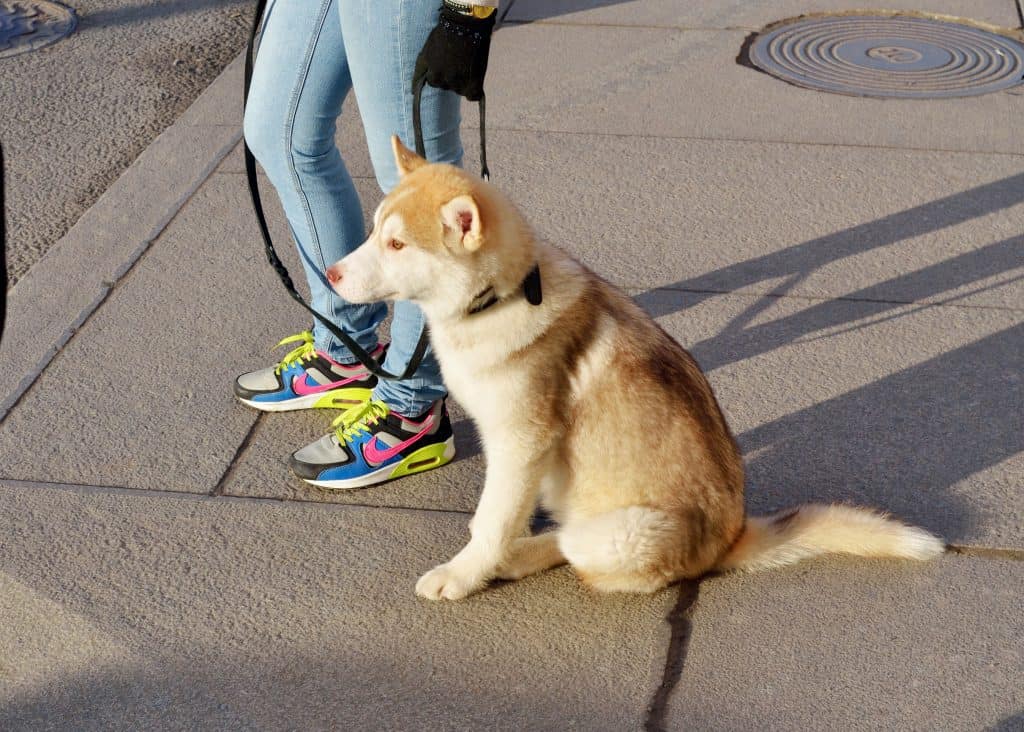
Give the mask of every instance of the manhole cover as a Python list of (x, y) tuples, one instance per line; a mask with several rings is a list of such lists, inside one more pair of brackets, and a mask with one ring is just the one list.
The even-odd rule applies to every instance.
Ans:
[(46, 0), (0, 0), (0, 59), (37, 49), (51, 44), (70, 34), (77, 26), (77, 18), (73, 10), (59, 3)]
[(755, 38), (749, 49), (749, 60), (759, 68), (786, 81), (808, 88), (849, 95), (879, 97), (930, 98), (979, 95), (1014, 86), (1024, 80), (1024, 45), (1010, 38), (971, 26), (929, 18), (875, 15), (845, 15), (805, 18), (775, 27)]

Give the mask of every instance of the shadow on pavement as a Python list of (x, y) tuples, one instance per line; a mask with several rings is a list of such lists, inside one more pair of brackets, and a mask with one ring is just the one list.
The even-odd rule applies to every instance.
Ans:
[[(0, 728), (7, 730), (66, 730), (107, 732), (145, 730), (245, 730), (494, 729), (522, 729), (532, 714), (550, 724), (567, 713), (563, 700), (534, 693), (518, 697), (506, 690), (484, 688), (470, 677), (450, 686), (430, 677), (428, 667), (417, 668), (381, 658), (370, 662), (347, 649), (331, 648), (318, 653), (307, 651), (280, 658), (269, 664), (224, 661), (189, 663), (175, 659), (154, 669), (155, 658), (144, 666), (96, 669), (62, 677), (59, 684), (18, 695), (0, 707)], [(344, 679), (345, 667), (365, 677), (361, 683)]]
[[(982, 247), (910, 273), (843, 295), (842, 300), (826, 300), (788, 316), (750, 327), (742, 326), (775, 300), (776, 296), (762, 298), (719, 334), (710, 339), (694, 344), (690, 349), (704, 368), (710, 370), (762, 354), (824, 330), (844, 326), (853, 319), (857, 321), (873, 318), (867, 325), (862, 323), (847, 329), (859, 329), (886, 320), (902, 317), (909, 313), (903, 306), (1019, 268), (1024, 262), (1024, 236), (1018, 236)], [(1024, 279), (1024, 275), (1016, 275), (998, 284), (1003, 285), (1016, 280)], [(937, 306), (937, 304), (921, 304), (920, 309)], [(991, 286), (972, 289), (972, 294)], [(950, 296), (953, 301), (965, 295)], [(858, 302), (851, 308), (851, 300)]]
[[(751, 510), (758, 512), (808, 500), (835, 500), (874, 505), (943, 534), (946, 540), (957, 540), (978, 523), (967, 503), (947, 491), (953, 484), (1024, 450), (1024, 417), (1021, 412), (1024, 365), (1024, 324), (1006, 329), (865, 386), (747, 431), (738, 437), (748, 459)], [(930, 202), (874, 221), (666, 286), (686, 292), (677, 304), (664, 297), (664, 287), (638, 295), (636, 301), (657, 317), (681, 311), (716, 295), (777, 278), (787, 279), (781, 290), (760, 298), (717, 335), (690, 346), (695, 357), (707, 371), (771, 351), (837, 327), (864, 328), (863, 319), (886, 320), (906, 315), (908, 303), (936, 296), (1018, 269), (1024, 259), (1024, 236), (1008, 238), (834, 299), (817, 303), (797, 313), (748, 328), (749, 322), (818, 267), (976, 218), (1024, 202), (1024, 173)]]
[[(104, 636), (118, 637), (128, 625), (130, 639), (121, 647), (131, 660), (104, 659), (72, 668), (45, 666), (52, 660), (43, 656), (35, 669), (45, 679), (18, 689), (19, 667), (2, 668), (9, 686), (0, 685), (0, 730), (178, 730), (561, 729), (562, 720), (579, 729), (624, 729), (640, 725), (646, 674), (626, 670), (623, 678), (608, 678), (622, 667), (592, 654), (622, 652), (584, 644), (580, 658), (540, 654), (549, 625), (564, 629), (558, 613), (579, 613), (579, 604), (559, 608), (546, 599), (547, 613), (523, 595), (496, 610), (467, 603), (456, 607), (426, 606), (410, 598), (401, 606), (360, 601), (324, 613), (313, 600), (310, 611), (325, 614), (309, 625), (286, 612), (272, 622), (247, 616), (230, 602), (231, 590), (220, 593), (221, 605), (206, 605), (200, 596), (193, 605), (151, 608), (145, 617), (131, 616), (132, 599), (96, 599), (77, 587), (59, 597), (70, 606), (88, 608), (84, 614)], [(597, 637), (628, 632), (644, 637), (650, 630), (636, 626), (636, 607), (649, 601), (635, 598), (588, 601), (582, 593), (571, 593), (563, 600), (588, 602), (598, 622), (590, 626)], [(182, 624), (197, 622), (193, 646), (181, 642), (170, 653), (156, 626), (176, 616)], [(275, 581), (253, 589), (269, 606), (288, 601)], [(463, 641), (478, 634), (480, 624), (499, 626), (494, 643)], [(56, 589), (47, 578), (33, 580), (32, 588), (47, 596)], [(316, 622), (332, 623), (332, 633), (320, 633)], [(379, 635), (359, 636), (368, 625), (381, 630)], [(42, 633), (46, 644), (49, 632), (60, 634), (59, 624)], [(545, 666), (528, 673), (532, 662)], [(198, 558), (197, 563), (222, 560)]]
[(1024, 322), (847, 393), (750, 430), (737, 436), (748, 459), (748, 500), (752, 511), (761, 512), (788, 504), (816, 500), (845, 501), (875, 506), (943, 535), (947, 541), (959, 540), (978, 525), (967, 502), (947, 490), (956, 483), (1024, 450), (1024, 415), (1021, 411), (1024, 364)]
[[(815, 270), (836, 261), (957, 225), (1024, 202), (1024, 172), (869, 222), (704, 274), (655, 288), (636, 297), (637, 302), (655, 317), (677, 312), (724, 292), (730, 292), (778, 278), (787, 278), (786, 284), (772, 293), (777, 297), (786, 294)], [(976, 256), (973, 252), (866, 289), (860, 293), (851, 293), (844, 298), (878, 296), (897, 285), (912, 288), (903, 295), (909, 300), (938, 294), (992, 275), (994, 267), (1010, 268), (1020, 266), (1024, 248), (1021, 236), (978, 250), (990, 254)], [(835, 325), (834, 318), (817, 311), (811, 316), (799, 315), (802, 330), (792, 329), (792, 335), (780, 342), (765, 338), (762, 353), (815, 330)], [(656, 295), (666, 289), (687, 291), (686, 305), (675, 306)], [(732, 334), (756, 316), (759, 310), (745, 315), (726, 328), (725, 334)], [(996, 257), (998, 265), (982, 261), (987, 255)], [(891, 309), (900, 305), (892, 302), (879, 304)]]
[(986, 732), (1019, 732), (1024, 729), (1024, 709), (1021, 712), (1007, 717), (992, 727), (987, 728)]

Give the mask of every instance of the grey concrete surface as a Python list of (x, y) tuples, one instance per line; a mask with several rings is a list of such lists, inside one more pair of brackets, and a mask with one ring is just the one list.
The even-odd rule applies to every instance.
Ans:
[[(1019, 563), (948, 556), (930, 565), (843, 561), (815, 562), (788, 571), (704, 580), (686, 617), (690, 589), (647, 597), (591, 596), (566, 569), (489, 590), (461, 604), (428, 604), (409, 591), (418, 573), (456, 548), (465, 536), (464, 516), (441, 513), (206, 499), (4, 483), (0, 497), (17, 500), (20, 512), (0, 514), (0, 529), (8, 540), (0, 550), (0, 579), (48, 615), (46, 624), (24, 612), (9, 621), (30, 652), (8, 659), (0, 720), (10, 729), (38, 719), (57, 729), (185, 728), (218, 724), (240, 729), (637, 729), (644, 720), (670, 729), (978, 729), (1015, 714), (1021, 707), (1018, 600), (1023, 568)], [(685, 663), (678, 676), (662, 667), (662, 649), (671, 642)], [(660, 689), (674, 687), (670, 702), (662, 705)]]
[(960, 731), (1021, 729), (1024, 689), (1019, 682), (1024, 669), (1019, 639), (1024, 626), (1019, 606), (1024, 567), (1020, 562), (946, 557), (928, 565), (834, 560), (799, 566), (773, 574), (721, 577), (701, 583), (683, 670), (665, 716), (666, 730), (939, 730)]
[[(225, 100), (236, 96), (242, 77), (242, 62), (238, 57), (198, 99), (134, 161), (58, 243), (50, 249), (9, 294), (7, 327), (0, 349), (0, 370), (26, 378), (5, 380), (0, 385), (0, 420), (31, 382), (112, 291), (221, 160), (242, 136), (237, 123), (224, 116)], [(23, 229), (12, 227), (18, 236)]]
[[(58, 729), (185, 729), (223, 725), (236, 729), (631, 729), (641, 724), (649, 695), (661, 679), (663, 648), (670, 634), (664, 620), (675, 600), (673, 591), (642, 598), (592, 596), (564, 569), (514, 585), (498, 587), (464, 603), (432, 604), (415, 597), (412, 591), (417, 576), (458, 549), (466, 534), (464, 515), (138, 495), (7, 484), (0, 487), (0, 501), (16, 500), (21, 511), (0, 513), (0, 577), (42, 606), (58, 605), (60, 612), (41, 625), (34, 617), (14, 620), (26, 646), (42, 649), (29, 664), (11, 663), (14, 688), (0, 686), (0, 726), (8, 730), (42, 718)], [(68, 624), (67, 651), (48, 638), (64, 621)], [(62, 658), (88, 654), (97, 661), (75, 669)], [(109, 642), (124, 649), (119, 655), (104, 648)], [(183, 697), (191, 685), (196, 698)]]
[(543, 21), (590, 25), (643, 26), (677, 28), (741, 28), (758, 29), (772, 22), (813, 12), (835, 12), (866, 8), (919, 11), (962, 17), (1008, 28), (1017, 28), (1020, 22), (1014, 0), (975, 0), (969, 4), (956, 0), (887, 0), (879, 5), (861, 4), (840, 0), (774, 0), (754, 3), (737, 0), (721, 0), (711, 3), (681, 3), (674, 0), (513, 0), (504, 17), (507, 23)]
[(103, 624), (72, 608), (66, 597), (52, 596), (0, 569), (0, 608), (3, 612), (4, 633), (0, 635), (0, 722), (6, 730), (113, 729), (181, 729), (190, 723), (245, 730), (245, 716), (234, 714), (199, 685), (187, 669), (176, 669), (151, 656), (131, 651), (123, 634), (99, 627)]
[[(271, 362), (270, 345), (307, 324), (266, 265), (247, 206), (238, 150), (237, 64), (204, 95), (13, 290), (13, 334), (0, 353), (6, 375), (0, 410), (0, 729), (334, 728), (403, 729), (1019, 729), (1022, 723), (1020, 605), (1024, 447), (1021, 150), (1012, 125), (1022, 97), (1009, 93), (939, 105), (851, 100), (798, 90), (732, 64), (745, 25), (793, 13), (789, 0), (753, 5), (731, 2), (687, 5), (689, 32), (665, 20), (666, 4), (589, 2), (553, 4), (543, 20), (506, 26), (497, 34), (489, 82), (493, 179), (518, 201), (542, 235), (560, 243), (627, 290), (703, 363), (747, 457), (749, 508), (757, 513), (808, 500), (842, 500), (886, 509), (969, 549), (928, 566), (834, 560), (751, 577), (717, 577), (648, 597), (594, 597), (565, 570), (495, 588), (464, 603), (435, 605), (414, 599), (415, 577), (460, 548), (485, 468), (470, 424), (454, 409), (460, 460), (441, 470), (347, 495), (310, 490), (287, 474), (286, 454), (325, 431), (332, 413), (257, 415), (232, 401), (229, 384), (237, 372)], [(338, 133), (367, 210), (380, 198), (352, 107)], [(998, 20), (1011, 4), (942, 2), (932, 9)], [(299, 272), (282, 218), (268, 191), (272, 230), (291, 269)], [(466, 109), (467, 168), (475, 162), (475, 111)]]
[[(0, 450), (5, 456), (2, 476), (205, 492), (214, 488), (255, 418), (253, 413), (235, 402), (230, 386), (235, 375), (271, 359), (270, 347), (293, 329), (296, 316), (283, 295), (278, 301), (281, 307), (254, 319), (254, 309), (277, 284), (272, 270), (260, 264), (262, 253), (253, 243), (257, 232), (249, 216), (222, 216), (217, 211), (245, 211), (247, 194), (237, 177), (211, 179), (199, 190), (125, 280), (58, 355), (0, 427)], [(57, 385), (62, 383), (75, 383), (73, 396)], [(278, 227), (274, 234), (283, 240), (285, 233)]]
[(1019, 157), (738, 142), (550, 134), (494, 132), (495, 182), (507, 190), (544, 238), (560, 244), (617, 284), (633, 287), (667, 287), (690, 290), (770, 292), (797, 296), (836, 297), (906, 302), (951, 300), (960, 304), (1020, 309), (1024, 299), (1024, 244), (1018, 223), (1024, 218), (1024, 170)]
[[(508, 26), (495, 36), (490, 67), (495, 70), (488, 82), (488, 116), (494, 126), (527, 130), (602, 133), (612, 136), (774, 141), (890, 148), (1024, 153), (1024, 141), (1016, 132), (1016, 122), (1024, 109), (1024, 87), (970, 99), (926, 100), (878, 100), (826, 94), (795, 87), (735, 62), (746, 34), (742, 31), (710, 30), (683, 31), (673, 29), (578, 25), (529, 24)], [(771, 5), (746, 3), (753, 8)]]
[(186, 109), (243, 47), (252, 9), (238, 0), (179, 0), (147, 3), (127, 0), (71, 0), (80, 22), (72, 36), (42, 50), (3, 59), (0, 63), (0, 138), (4, 143), (8, 167), (10, 240), (8, 250), (11, 283), (17, 281), (80, 217), (159, 134)]

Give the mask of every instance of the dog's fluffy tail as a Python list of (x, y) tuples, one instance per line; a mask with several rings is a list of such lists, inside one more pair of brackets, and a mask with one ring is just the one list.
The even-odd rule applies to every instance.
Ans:
[(927, 560), (944, 552), (944, 542), (920, 528), (909, 526), (872, 510), (842, 505), (810, 504), (764, 517), (748, 517), (743, 534), (717, 566), (717, 570), (736, 570), (755, 571), (792, 564), (807, 558), (830, 553), (841, 553), (867, 557), (882, 557)]

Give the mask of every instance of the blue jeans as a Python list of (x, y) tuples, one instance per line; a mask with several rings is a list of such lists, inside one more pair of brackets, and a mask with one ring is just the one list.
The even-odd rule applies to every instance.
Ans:
[[(335, 141), (336, 121), (350, 88), (355, 91), (376, 178), (384, 194), (393, 188), (399, 179), (390, 147), (390, 136), (396, 133), (411, 148), (413, 139), (411, 80), (417, 55), (437, 20), (439, 0), (273, 0), (269, 1), (244, 122), (245, 139), (279, 195), (309, 283), (312, 305), (369, 351), (378, 345), (377, 329), (388, 313), (386, 304), (354, 305), (342, 299), (329, 287), (324, 270), (360, 245), (366, 239), (362, 207)], [(459, 165), (462, 157), (459, 96), (427, 86), (422, 97), (422, 122), (427, 159)], [(417, 416), (446, 393), (435, 357), (429, 349), (414, 378), (402, 381), (380, 381), (374, 395), (402, 415)], [(395, 374), (404, 371), (424, 325), (423, 313), (410, 302), (397, 302), (384, 367)], [(312, 328), (316, 347), (339, 362), (354, 362), (351, 352), (317, 321)]]

